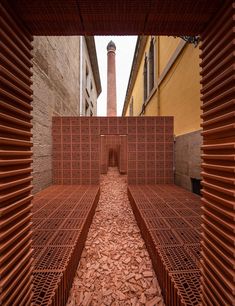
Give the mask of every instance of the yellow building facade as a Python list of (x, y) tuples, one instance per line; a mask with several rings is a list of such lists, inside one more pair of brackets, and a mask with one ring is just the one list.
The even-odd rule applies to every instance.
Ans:
[[(165, 36), (139, 36), (137, 42), (128, 86), (122, 114), (124, 116), (174, 116), (174, 133), (176, 137), (175, 148), (175, 177), (176, 183), (183, 186), (188, 189), (191, 189), (191, 178), (200, 178), (200, 147), (201, 143), (200, 128), (201, 121), (200, 96), (200, 69), (199, 46), (185, 41), (184, 39)], [(185, 157), (182, 156), (181, 152), (185, 152)]]

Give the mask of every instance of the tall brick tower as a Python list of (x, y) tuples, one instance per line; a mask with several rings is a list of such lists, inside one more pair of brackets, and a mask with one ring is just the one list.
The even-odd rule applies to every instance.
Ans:
[(107, 116), (115, 116), (117, 115), (116, 106), (116, 74), (115, 59), (115, 55), (116, 47), (113, 41), (110, 41), (107, 46), (107, 59), (108, 63), (107, 68)]

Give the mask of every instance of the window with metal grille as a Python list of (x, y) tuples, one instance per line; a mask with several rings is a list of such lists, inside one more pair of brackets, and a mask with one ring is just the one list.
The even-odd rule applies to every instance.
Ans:
[(147, 64), (147, 57), (145, 57), (144, 68), (144, 103), (147, 99), (148, 93), (148, 88), (147, 79), (148, 77), (147, 72), (148, 71), (147, 67), (148, 69)]
[(87, 100), (85, 100), (85, 115), (89, 115), (89, 104)]
[(89, 78), (89, 69), (86, 63), (86, 89), (89, 95), (89, 92), (90, 88), (89, 83), (90, 85)]
[(154, 86), (154, 47), (153, 38), (150, 43), (149, 56), (149, 93), (150, 93)]

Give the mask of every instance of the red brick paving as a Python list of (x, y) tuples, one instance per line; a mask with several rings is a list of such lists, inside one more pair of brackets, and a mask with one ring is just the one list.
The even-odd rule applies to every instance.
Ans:
[(71, 288), (72, 282), (84, 245), (89, 227), (98, 201), (99, 191), (99, 186), (86, 186), (52, 186), (44, 190), (36, 195), (33, 201), (33, 255), (34, 259), (33, 282), (33, 305), (65, 305), (68, 298), (69, 290)]
[(201, 218), (200, 197), (189, 192), (180, 187), (173, 185), (144, 185), (134, 186), (128, 186), (128, 193), (133, 210), (153, 263), (166, 304), (170, 306), (180, 305), (200, 305), (200, 246)]
[[(69, 293), (69, 289), (75, 276), (68, 304), (72, 306), (79, 305), (131, 305), (140, 306), (163, 305), (162, 293), (168, 305), (197, 305), (199, 298), (200, 274), (199, 267), (200, 251), (200, 198), (174, 185), (149, 185), (129, 186), (130, 205), (127, 195), (127, 177), (119, 174), (117, 168), (109, 168), (108, 174), (102, 176), (100, 200), (86, 240), (86, 236), (95, 210), (94, 200), (97, 195), (98, 186), (52, 186), (35, 196), (33, 210), (33, 239), (35, 264), (34, 273), (34, 302), (40, 303), (53, 300), (55, 304), (61, 303), (65, 304)], [(135, 220), (131, 206), (132, 205), (138, 224)], [(78, 261), (79, 266), (76, 272)]]

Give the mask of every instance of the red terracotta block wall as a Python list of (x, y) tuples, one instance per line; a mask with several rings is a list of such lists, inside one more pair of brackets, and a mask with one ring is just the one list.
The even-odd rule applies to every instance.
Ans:
[[(103, 136), (105, 140), (104, 144), (106, 147), (106, 152), (103, 154), (106, 154), (107, 162), (107, 167), (109, 166), (111, 167), (118, 166), (117, 153), (118, 147), (120, 144), (120, 142), (119, 135), (103, 135)], [(105, 156), (102, 157), (100, 157), (105, 159)], [(102, 148), (101, 149), (102, 151)]]
[[(127, 135), (127, 152), (121, 154), (126, 156), (128, 179), (128, 184), (142, 184), (173, 183), (173, 117), (53, 117), (53, 175), (54, 183), (59, 184), (99, 184), (99, 173), (105, 171), (107, 158), (108, 146), (101, 148), (100, 143), (106, 143), (106, 139), (99, 135)], [(126, 158), (122, 158), (122, 164)], [(114, 136), (112, 141), (116, 141)], [(100, 170), (100, 164), (102, 165)]]
[(108, 148), (106, 144), (106, 137), (105, 135), (101, 135), (100, 140), (100, 173), (102, 174), (106, 174), (108, 170)]
[(127, 117), (128, 127), (128, 184), (144, 184), (173, 183), (173, 117)]
[(235, 69), (235, 43), (234, 39), (235, 27), (235, 5), (234, 1), (228, 1), (224, 8), (208, 26), (201, 36), (202, 40), (201, 46), (202, 88), (202, 103), (203, 117), (202, 174), (203, 179), (202, 202), (203, 215), (202, 236), (202, 300), (204, 305), (234, 305), (235, 301), (234, 273), (235, 243), (235, 238), (234, 234), (235, 230), (234, 218), (235, 202), (235, 192), (234, 188), (235, 182), (235, 144), (235, 85), (234, 81)]
[(123, 174), (127, 173), (127, 158), (128, 160), (127, 151), (127, 136), (125, 135), (120, 135), (119, 137), (120, 141), (120, 145), (118, 147), (118, 151), (117, 155), (118, 161), (119, 172)]
[(1, 30), (0, 37), (1, 44), (0, 53), (1, 60), (0, 67), (1, 74), (0, 89), (1, 100), (0, 103), (0, 118), (1, 124), (0, 128), (1, 132), (0, 139), (1, 144), (0, 151), (0, 188), (1, 192), (0, 197), (0, 267), (0, 305), (30, 305), (32, 297), (32, 250), (31, 246), (32, 242), (32, 215), (31, 210), (32, 206), (31, 202), (32, 198), (31, 192), (32, 188), (32, 135), (31, 131), (32, 125), (31, 119), (32, 101), (31, 77), (32, 73), (31, 69), (32, 65), (32, 42), (33, 38), (12, 11), (5, 9), (0, 3), (0, 26)]
[(62, 184), (66, 185), (75, 184), (99, 184), (100, 162), (100, 146), (99, 123), (98, 117), (93, 120), (90, 120), (86, 117), (55, 117), (53, 120), (52, 132), (53, 136), (53, 180), (55, 184)]
[(100, 160), (100, 169), (103, 174), (107, 173), (108, 167), (111, 166), (109, 167), (117, 166), (119, 170), (119, 172), (123, 174), (127, 173), (127, 135), (101, 135)]

